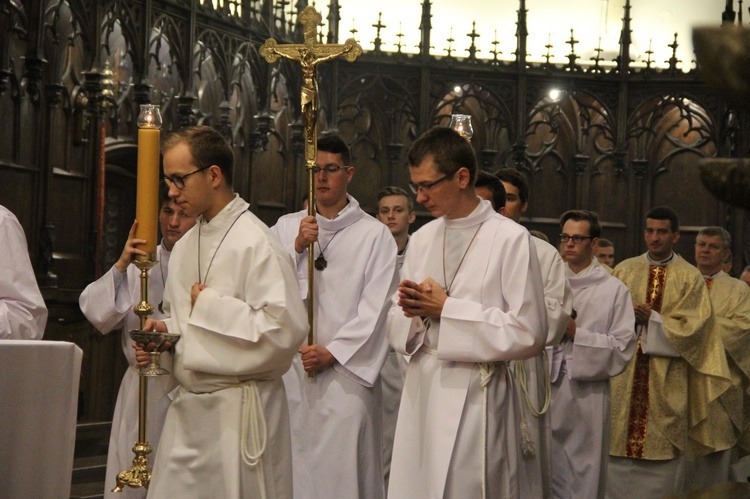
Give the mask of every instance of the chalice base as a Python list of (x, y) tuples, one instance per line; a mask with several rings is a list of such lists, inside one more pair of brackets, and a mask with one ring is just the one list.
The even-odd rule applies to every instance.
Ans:
[(147, 346), (151, 344), (155, 345), (154, 350), (147, 350), (150, 357), (150, 361), (149, 365), (141, 368), (140, 375), (145, 376), (158, 376), (172, 374), (166, 369), (162, 368), (159, 364), (159, 360), (161, 352), (160, 348), (163, 344), (168, 342), (174, 345), (180, 338), (180, 334), (167, 333), (163, 333), (152, 331), (146, 331), (135, 329), (129, 332), (131, 339), (135, 342)]

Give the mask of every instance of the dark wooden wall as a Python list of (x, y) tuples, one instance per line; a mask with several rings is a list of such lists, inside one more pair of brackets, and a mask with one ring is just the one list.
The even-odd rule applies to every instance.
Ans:
[[(25, 229), (38, 278), (50, 310), (46, 339), (74, 341), (85, 351), (81, 388), (81, 420), (109, 420), (124, 363), (116, 333), (102, 338), (83, 318), (76, 304), (81, 290), (117, 259), (134, 215), (135, 121), (140, 103), (160, 103), (166, 132), (190, 124), (208, 124), (222, 131), (236, 151), (235, 188), (265, 222), (272, 225), (281, 214), (297, 209), (305, 189), (302, 165), (302, 128), (299, 121), (300, 69), (285, 61), (271, 67), (258, 56), (258, 48), (268, 36), (287, 43), (302, 39), (295, 15), (308, 1), (225, 0), (218, 9), (198, 0), (0, 0), (0, 203), (15, 212)], [(429, 52), (431, 2), (424, 1), (419, 55), (381, 52), (380, 40), (354, 64), (334, 61), (320, 67), (321, 129), (337, 128), (352, 146), (357, 168), (351, 191), (367, 210), (375, 211), (377, 190), (389, 184), (405, 186), (409, 176), (404, 154), (417, 135), (435, 124), (447, 124), (450, 113), (472, 114), (475, 130), (473, 144), (483, 169), (491, 171), (506, 165), (526, 172), (532, 188), (526, 225), (543, 231), (555, 242), (558, 215), (566, 209), (583, 208), (599, 211), (606, 236), (615, 242), (619, 259), (642, 252), (643, 213), (653, 205), (670, 204), (681, 216), (684, 236), (677, 249), (691, 261), (695, 231), (703, 225), (723, 225), (734, 235), (735, 267), (746, 265), (750, 259), (744, 248), (750, 225), (744, 213), (718, 202), (701, 186), (696, 169), (701, 158), (746, 154), (748, 134), (744, 116), (730, 110), (691, 73), (683, 73), (675, 60), (666, 69), (635, 68), (629, 59), (629, 12), (624, 13), (622, 49), (616, 67), (580, 66), (573, 52), (566, 67), (529, 63), (523, 55), (508, 61), (433, 55)], [(525, 1), (519, 1), (518, 54), (526, 54)], [(337, 39), (336, 0), (328, 34), (329, 41)], [(563, 91), (558, 101), (548, 97), (552, 87)], [(418, 225), (428, 220), (428, 213), (419, 212)]]

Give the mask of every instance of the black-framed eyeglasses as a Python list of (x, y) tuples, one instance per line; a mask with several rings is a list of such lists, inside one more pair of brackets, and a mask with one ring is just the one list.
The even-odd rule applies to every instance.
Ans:
[(183, 189), (185, 185), (185, 180), (192, 175), (201, 171), (205, 170), (209, 168), (214, 165), (210, 165), (198, 169), (183, 176), (175, 175), (170, 176), (164, 175), (163, 178), (166, 182), (167, 181), (173, 185), (179, 190)]
[(317, 174), (323, 171), (329, 174), (333, 174), (341, 170), (350, 168), (350, 165), (343, 165), (339, 166), (333, 165), (328, 165), (323, 167), (316, 166), (312, 168), (312, 173)]
[(584, 240), (593, 239), (593, 236), (573, 235), (569, 235), (564, 233), (559, 235), (561, 243), (566, 243), (570, 240), (572, 240), (574, 244), (581, 244)]
[(443, 177), (436, 180), (432, 182), (427, 183), (427, 182), (418, 184), (411, 182), (408, 183), (410, 189), (415, 195), (421, 192), (424, 194), (428, 193), (432, 188), (441, 182), (453, 176), (451, 175), (444, 175)]

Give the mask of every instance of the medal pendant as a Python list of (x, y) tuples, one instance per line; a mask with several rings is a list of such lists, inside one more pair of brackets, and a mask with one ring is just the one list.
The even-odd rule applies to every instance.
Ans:
[(327, 262), (323, 255), (322, 254), (316, 258), (314, 262), (314, 265), (317, 270), (322, 271), (327, 268)]

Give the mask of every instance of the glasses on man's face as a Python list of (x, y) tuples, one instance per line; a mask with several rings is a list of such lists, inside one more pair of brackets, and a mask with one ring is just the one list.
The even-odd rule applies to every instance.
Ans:
[(210, 165), (205, 167), (200, 168), (183, 176), (175, 175), (170, 176), (164, 175), (163, 178), (166, 182), (167, 181), (180, 191), (185, 187), (185, 180), (192, 175), (199, 172), (209, 168), (214, 165)]
[(575, 244), (580, 244), (585, 240), (592, 239), (592, 236), (574, 235), (569, 235), (564, 233), (559, 235), (561, 243), (566, 243), (571, 240)]
[(415, 195), (420, 193), (425, 194), (429, 193), (432, 188), (441, 182), (451, 177), (453, 175), (444, 175), (443, 177), (432, 182), (427, 182), (417, 183), (409, 182), (408, 184), (410, 189)]
[(328, 174), (333, 174), (341, 170), (345, 170), (351, 167), (347, 165), (335, 166), (337, 165), (328, 165), (324, 167), (320, 167), (316, 166), (311, 169), (314, 174), (318, 174), (322, 171)]

